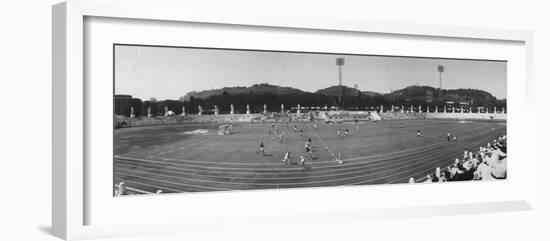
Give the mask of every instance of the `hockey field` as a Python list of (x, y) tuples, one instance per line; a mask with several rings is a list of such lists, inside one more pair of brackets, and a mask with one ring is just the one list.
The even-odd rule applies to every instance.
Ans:
[[(127, 187), (153, 193), (160, 189), (164, 193), (173, 193), (311, 187), (376, 184), (405, 183), (412, 177), (419, 179), (434, 171), (436, 167), (447, 167), (466, 150), (473, 150), (506, 133), (506, 123), (502, 121), (415, 120), (331, 124), (321, 123), (276, 123), (276, 128), (283, 133), (282, 141), (273, 133), (274, 129), (271, 123), (247, 124), (234, 124), (229, 135), (217, 135), (219, 124), (191, 124), (127, 128), (114, 130), (114, 185), (124, 182)], [(313, 160), (306, 160), (305, 168), (298, 164), (301, 155), (306, 156), (304, 144), (310, 138), (313, 149)], [(286, 152), (290, 152), (291, 164), (281, 162)], [(447, 141), (447, 132), (457, 136), (457, 142)], [(263, 141), (266, 154), (258, 153), (258, 146)], [(344, 135), (347, 128), (350, 135)], [(417, 135), (418, 129), (422, 135)]]

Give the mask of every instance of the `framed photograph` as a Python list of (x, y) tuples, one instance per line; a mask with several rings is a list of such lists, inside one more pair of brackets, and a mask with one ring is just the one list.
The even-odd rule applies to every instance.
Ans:
[(53, 232), (58, 238), (71, 239), (162, 233), (190, 232), (244, 226), (265, 226), (274, 224), (327, 223), (344, 221), (524, 210), (533, 209), (535, 160), (532, 130), (524, 127), (529, 125), (533, 43), (531, 32), (337, 19), (316, 19), (287, 16), (241, 15), (211, 16), (205, 11), (187, 8), (181, 3), (161, 4), (79, 1), (64, 2), (53, 7)]

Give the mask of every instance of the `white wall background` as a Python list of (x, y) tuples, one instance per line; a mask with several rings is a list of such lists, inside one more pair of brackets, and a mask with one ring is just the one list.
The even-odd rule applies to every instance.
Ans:
[[(2, 188), (0, 193), (0, 240), (58, 240), (49, 234), (50, 225), (51, 185), (51, 5), (59, 2), (50, 0), (3, 1), (0, 10), (0, 101), (11, 105), (0, 105), (0, 178)], [(255, 11), (319, 17), (346, 18), (483, 27), (531, 30), (535, 32), (535, 69), (536, 99), (540, 108), (545, 107), (550, 77), (550, 71), (546, 71), (550, 63), (550, 13), (546, 1), (458, 0), (447, 1), (435, 0), (413, 0), (358, 1), (344, 0), (318, 1), (280, 0), (258, 1), (196, 1), (189, 1), (191, 5), (208, 9), (214, 14), (224, 11), (240, 12)], [(186, 235), (124, 238), (115, 240), (390, 240), (398, 239), (411, 240), (549, 240), (548, 223), (550, 216), (550, 183), (544, 175), (550, 169), (544, 136), (550, 136), (546, 122), (550, 119), (548, 113), (541, 112), (536, 114), (539, 152), (537, 197), (536, 210), (529, 212), (470, 215), (325, 225), (305, 225), (298, 227), (277, 227), (261, 230), (224, 230), (213, 233), (198, 233)], [(16, 118), (19, 113), (32, 114), (34, 118)], [(11, 108), (14, 102), (19, 104), (17, 108)]]

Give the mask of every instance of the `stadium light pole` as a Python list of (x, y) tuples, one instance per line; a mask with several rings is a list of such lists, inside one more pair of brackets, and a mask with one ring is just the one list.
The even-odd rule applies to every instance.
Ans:
[(345, 63), (345, 59), (343, 58), (336, 58), (336, 65), (338, 66), (339, 72), (339, 82), (340, 92), (339, 99), (339, 103), (343, 108), (343, 100), (344, 90), (342, 86), (342, 67)]
[(439, 88), (441, 91), (442, 87), (442, 74), (444, 71), (444, 66), (442, 65), (438, 65), (437, 69), (439, 73)]

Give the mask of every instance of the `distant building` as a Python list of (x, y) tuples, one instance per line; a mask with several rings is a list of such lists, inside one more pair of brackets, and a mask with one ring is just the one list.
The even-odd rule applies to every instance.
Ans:
[(141, 99), (137, 98), (132, 98), (131, 101), (131, 105), (134, 109), (134, 112), (135, 116), (145, 116), (146, 114), (146, 109)]
[(132, 96), (130, 95), (115, 95), (114, 100), (114, 114), (117, 115), (130, 116), (130, 108), (132, 105)]
[(462, 107), (470, 107), (471, 105), (471, 103), (466, 101), (461, 101), (463, 102), (459, 102), (459, 105)]
[(445, 106), (450, 107), (455, 107), (455, 102), (453, 101), (447, 101), (446, 103), (445, 101)]

